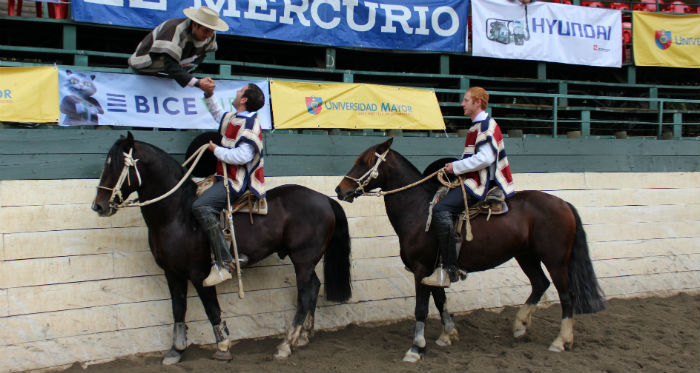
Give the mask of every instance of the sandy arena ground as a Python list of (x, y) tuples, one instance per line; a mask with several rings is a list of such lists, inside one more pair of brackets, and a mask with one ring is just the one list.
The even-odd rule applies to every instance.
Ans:
[(66, 372), (365, 372), (614, 372), (700, 372), (700, 295), (679, 294), (675, 296), (611, 300), (607, 310), (595, 315), (576, 316), (574, 349), (563, 353), (548, 352), (547, 348), (559, 332), (560, 310), (558, 305), (540, 309), (534, 315), (532, 327), (524, 339), (516, 340), (511, 335), (511, 324), (517, 308), (507, 307), (500, 312), (478, 310), (455, 318), (461, 339), (450, 347), (439, 347), (433, 342), (440, 334), (441, 326), (439, 320), (431, 318), (427, 324), (428, 354), (417, 364), (402, 363), (401, 359), (411, 344), (414, 321), (408, 320), (381, 326), (350, 326), (335, 332), (317, 332), (308, 346), (296, 350), (288, 360), (276, 361), (271, 357), (282, 337), (240, 341), (232, 347), (234, 358), (231, 362), (212, 361), (213, 346), (189, 346), (180, 364), (165, 367), (160, 364), (163, 353), (143, 354), (83, 368), (77, 363)]

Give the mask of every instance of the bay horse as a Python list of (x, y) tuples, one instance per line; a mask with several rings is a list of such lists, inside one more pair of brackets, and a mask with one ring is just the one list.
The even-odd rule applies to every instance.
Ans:
[[(515, 316), (513, 331), (515, 338), (524, 336), (538, 303), (550, 284), (540, 264), (546, 267), (559, 295), (562, 309), (561, 331), (548, 349), (561, 352), (573, 345), (573, 313), (596, 313), (606, 307), (606, 302), (597, 281), (589, 254), (585, 233), (579, 215), (573, 206), (559, 198), (539, 191), (521, 191), (507, 199), (509, 210), (506, 214), (491, 216), (488, 222), (483, 215), (471, 219), (473, 241), (463, 240), (458, 259), (458, 265), (469, 272), (482, 271), (496, 267), (514, 257), (532, 284), (532, 292)], [(399, 239), (401, 260), (414, 276), (416, 297), (415, 314), (416, 324), (413, 345), (405, 354), (404, 361), (414, 362), (422, 358), (426, 350), (424, 330), (431, 293), (441, 317), (443, 330), (436, 343), (441, 346), (450, 345), (458, 336), (453, 319), (445, 306), (446, 296), (444, 288), (424, 286), (420, 281), (433, 272), (438, 256), (437, 237), (431, 228), (427, 233), (425, 227), (429, 212), (429, 204), (439, 186), (438, 182), (426, 182), (384, 196), (387, 215)], [(350, 170), (336, 188), (337, 198), (350, 202), (368, 191), (378, 188), (383, 191), (393, 191), (421, 180), (423, 176), (406, 158), (390, 148), (393, 138), (371, 147), (359, 156)]]
[[(331, 301), (344, 302), (351, 298), (350, 275), (350, 241), (347, 218), (340, 204), (327, 196), (299, 185), (283, 185), (267, 191), (268, 215), (255, 215), (253, 225), (247, 213), (234, 214), (234, 223), (239, 253), (247, 254), (250, 265), (274, 253), (281, 258), (289, 256), (296, 272), (297, 309), (291, 326), (282, 343), (277, 348), (274, 358), (287, 358), (293, 347), (305, 345), (313, 328), (315, 310), (321, 283), (314, 268), (323, 256), (326, 298)], [(187, 300), (187, 280), (192, 281), (214, 330), (218, 350), (214, 358), (230, 361), (228, 330), (221, 319), (221, 312), (215, 287), (203, 287), (202, 282), (208, 275), (211, 265), (210, 247), (204, 233), (190, 211), (195, 198), (196, 185), (189, 177), (173, 194), (155, 203), (140, 208), (148, 230), (149, 246), (157, 264), (164, 270), (171, 297), (174, 326), (173, 345), (163, 359), (164, 364), (178, 363), (187, 345), (185, 319)], [(118, 139), (110, 149), (105, 163), (92, 209), (101, 216), (110, 216), (116, 213), (118, 205), (132, 193), (137, 191), (139, 201), (147, 201), (163, 195), (179, 182), (186, 172), (175, 159), (162, 150), (148, 143), (135, 141), (130, 131), (127, 137)]]

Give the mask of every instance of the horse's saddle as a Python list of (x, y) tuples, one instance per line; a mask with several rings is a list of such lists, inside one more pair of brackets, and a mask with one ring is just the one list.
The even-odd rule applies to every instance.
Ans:
[[(268, 206), (265, 198), (259, 199), (250, 191), (248, 189), (244, 194), (231, 204), (232, 213), (243, 212), (249, 212), (252, 225), (253, 220), (252, 215), (254, 214), (263, 215), (267, 215), (268, 211)], [(197, 190), (196, 195), (198, 197), (215, 183), (216, 179), (214, 175), (212, 175), (196, 183), (197, 185)], [(226, 211), (222, 209), (222, 222), (225, 222), (224, 218)]]
[[(504, 214), (509, 210), (505, 200), (506, 196), (501, 188), (497, 186), (491, 188), (486, 194), (483, 200), (481, 200), (473, 206), (469, 206), (468, 213), (470, 219), (480, 214), (487, 214), (487, 222), (492, 215), (499, 215)], [(437, 191), (430, 204), (430, 212), (426, 226), (426, 233), (429, 229), (432, 218), (432, 210), (434, 205), (449, 192), (448, 188), (444, 186)], [(455, 226), (458, 244), (462, 241), (461, 233), (464, 223), (467, 219), (466, 213), (462, 212), (459, 216)]]

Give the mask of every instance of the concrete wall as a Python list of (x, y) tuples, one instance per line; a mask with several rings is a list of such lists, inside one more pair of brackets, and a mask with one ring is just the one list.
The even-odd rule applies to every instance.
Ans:
[[(141, 352), (166, 350), (170, 346), (172, 326), (169, 295), (162, 271), (156, 265), (147, 246), (146, 230), (138, 209), (127, 208), (110, 218), (99, 218), (90, 208), (98, 180), (0, 180), (0, 372), (56, 367), (75, 362), (99, 361)], [(519, 189), (541, 189), (561, 197), (577, 206), (586, 229), (596, 272), (607, 297), (631, 297), (700, 291), (700, 172), (620, 173), (521, 173), (514, 176)], [(333, 304), (320, 299), (315, 325), (322, 330), (350, 324), (413, 317), (413, 280), (400, 261), (397, 237), (389, 224), (381, 198), (363, 197), (352, 204), (342, 203), (349, 217), (352, 240), (353, 296), (348, 304)], [(273, 257), (244, 271), (245, 300), (238, 299), (235, 280), (217, 288), (225, 317), (235, 339), (279, 335), (290, 322), (295, 308), (296, 288), (291, 262)], [(529, 283), (513, 260), (495, 269), (470, 275), (469, 280), (448, 289), (448, 308), (454, 312), (521, 304), (529, 293)], [(199, 301), (190, 285), (187, 320), (189, 343), (205, 344), (214, 342), (211, 329)], [(290, 182), (305, 185), (330, 195), (341, 177), (316, 176), (312, 177), (270, 177), (272, 186)], [(544, 303), (559, 301), (552, 286), (545, 296)]]

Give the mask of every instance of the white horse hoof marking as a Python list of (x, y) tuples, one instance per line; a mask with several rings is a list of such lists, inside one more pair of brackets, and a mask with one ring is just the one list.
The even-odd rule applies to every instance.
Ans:
[(445, 347), (452, 345), (451, 340), (447, 339), (448, 340), (438, 339), (435, 342), (438, 346)]
[(162, 365), (173, 365), (179, 363), (181, 359), (181, 355), (175, 356), (167, 356), (167, 355), (163, 358), (162, 363)]
[(414, 363), (420, 360), (421, 359), (421, 355), (413, 352), (409, 350), (405, 355), (403, 359), (404, 362), (407, 362)]
[(554, 345), (550, 345), (549, 349), (547, 350), (554, 352), (563, 352), (563, 349), (559, 347)]
[(519, 330), (515, 330), (513, 334), (515, 338), (519, 338), (524, 336), (526, 333), (526, 329), (517, 329)]
[(286, 343), (282, 343), (284, 344), (279, 345), (277, 351), (272, 357), (276, 360), (282, 360), (288, 358), (291, 354), (291, 350), (290, 346)]

